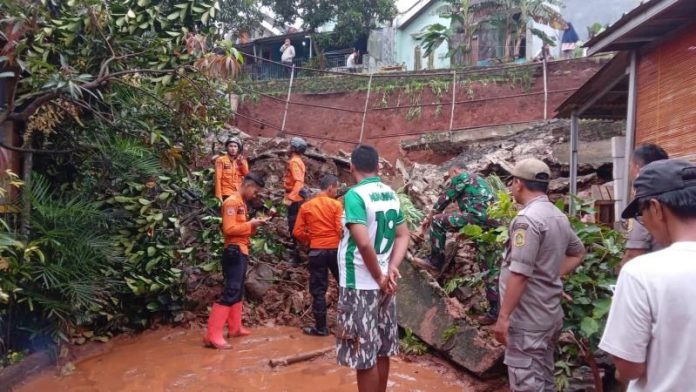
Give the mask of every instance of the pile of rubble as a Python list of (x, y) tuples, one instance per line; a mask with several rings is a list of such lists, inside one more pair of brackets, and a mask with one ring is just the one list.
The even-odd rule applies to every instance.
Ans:
[[(286, 208), (282, 203), (284, 195), (283, 179), (288, 157), (289, 138), (253, 138), (232, 127), (221, 134), (209, 137), (208, 144), (215, 152), (231, 135), (244, 141), (244, 155), (248, 157), (251, 170), (262, 174), (266, 181), (266, 186), (253, 205), (258, 214), (270, 215), (272, 210), (277, 212), (267, 225), (259, 229), (252, 239), (251, 254), (245, 287), (247, 304), (245, 308), (244, 321), (249, 325), (275, 325), (300, 326), (312, 323), (311, 300), (308, 290), (307, 249), (300, 253), (304, 263), (298, 267), (289, 263), (290, 257), (287, 248), (292, 244), (286, 217)], [(318, 185), (325, 174), (335, 174), (342, 183), (349, 184), (353, 183), (349, 170), (349, 154), (341, 151), (338, 155), (329, 155), (310, 145), (303, 158), (306, 168), (306, 183), (312, 195), (319, 193)], [(199, 305), (193, 306), (201, 320), (206, 314), (206, 306), (217, 298), (222, 289), (222, 277), (220, 273), (211, 274), (193, 270), (189, 275), (189, 301)], [(338, 292), (335, 282), (331, 278), (328, 293), (328, 321), (335, 320), (335, 308)], [(380, 164), (380, 171), (389, 179), (393, 178), (395, 172), (391, 164), (383, 160)]]
[[(444, 273), (436, 279), (426, 272), (417, 270), (405, 261), (402, 271), (403, 278), (398, 299), (400, 303), (399, 322), (402, 327), (412, 329), (416, 335), (449, 359), (478, 375), (484, 376), (500, 370), (503, 349), (493, 339), (488, 330), (477, 325), (470, 316), (483, 313), (487, 305), (483, 287), (470, 288), (465, 285), (447, 293), (441, 288), (453, 277), (471, 277), (481, 272), (476, 261), (476, 250), (472, 244), (452, 237), (447, 244), (448, 265)], [(280, 213), (252, 239), (252, 253), (246, 283), (245, 323), (252, 325), (277, 325), (300, 326), (312, 323), (311, 298), (308, 292), (308, 274), (306, 263), (299, 266), (291, 265), (289, 254), (286, 249), (291, 243), (284, 211), (282, 181), (287, 159), (288, 138), (252, 138), (236, 130), (229, 130), (233, 135), (243, 139), (252, 171), (264, 172), (267, 184), (255, 208), (263, 214), (274, 208)], [(540, 158), (549, 164), (556, 178), (551, 183), (552, 198), (562, 197), (568, 186), (567, 179), (560, 177), (567, 172), (567, 167), (554, 156), (553, 144), (559, 141), (552, 136), (542, 135), (537, 138), (525, 138), (524, 142), (506, 141), (498, 142), (498, 147), (475, 153), (467, 150), (441, 165), (397, 162), (393, 166), (384, 160), (380, 166), (382, 179), (396, 188), (402, 187), (421, 211), (428, 211), (442, 191), (446, 171), (455, 162), (464, 162), (468, 170), (485, 176), (495, 174), (505, 179), (509, 176), (503, 169), (503, 164), (514, 164), (516, 160), (532, 157)], [(304, 160), (307, 168), (306, 181), (313, 193), (318, 192), (317, 186), (323, 174), (335, 174), (344, 183), (351, 184), (348, 154), (344, 152), (332, 156), (310, 146)], [(205, 306), (218, 297), (223, 279), (219, 274), (208, 275), (202, 274), (197, 277), (195, 300), (204, 305), (198, 309), (201, 316), (205, 314)], [(595, 166), (581, 167), (580, 189), (602, 181)], [(331, 278), (328, 294), (328, 319), (331, 324), (335, 318), (335, 306), (338, 295), (337, 287)], [(410, 253), (422, 255), (427, 252), (427, 243), (412, 241)]]

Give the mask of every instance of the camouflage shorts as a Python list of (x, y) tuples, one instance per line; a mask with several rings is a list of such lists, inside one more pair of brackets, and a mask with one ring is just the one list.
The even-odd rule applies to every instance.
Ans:
[(361, 290), (341, 288), (337, 307), (338, 315), (336, 335), (337, 339), (337, 364), (361, 370), (372, 368), (376, 363), (378, 356), (392, 356), (398, 354), (399, 347), (395, 297), (385, 297), (379, 290)]

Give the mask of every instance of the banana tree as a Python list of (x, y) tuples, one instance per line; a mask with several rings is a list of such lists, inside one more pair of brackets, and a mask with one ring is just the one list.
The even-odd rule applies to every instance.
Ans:
[(437, 13), (450, 20), (449, 26), (445, 26), (439, 23), (437, 23), (427, 26), (415, 39), (421, 42), (421, 46), (424, 50), (424, 57), (427, 57), (444, 43), (447, 43), (448, 51), (446, 56), (450, 58), (450, 63), (451, 67), (464, 65), (470, 63), (471, 41), (480, 24), (480, 21), (476, 21), (472, 12), (469, 0), (446, 0), (444, 5), (437, 9)]
[(554, 45), (553, 39), (541, 30), (528, 27), (532, 21), (558, 29), (563, 29), (566, 23), (558, 10), (563, 4), (563, 0), (483, 0), (472, 3), (472, 12), (486, 14), (492, 24), (499, 27), (504, 32), (503, 51), (503, 59), (512, 60), (515, 53), (519, 53), (520, 47), (528, 28), (531, 33), (550, 45)]

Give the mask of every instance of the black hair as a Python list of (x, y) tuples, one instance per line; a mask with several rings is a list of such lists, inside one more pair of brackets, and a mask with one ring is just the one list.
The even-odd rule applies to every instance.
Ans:
[(655, 161), (669, 159), (669, 156), (665, 150), (659, 146), (655, 144), (650, 143), (646, 143), (638, 147), (633, 153), (632, 157), (634, 161), (637, 165), (641, 167), (646, 165)]
[(367, 145), (358, 145), (353, 150), (351, 154), (351, 163), (358, 172), (365, 173), (374, 173), (378, 171), (379, 156), (378, 151), (373, 146)]
[(266, 187), (265, 186), (265, 181), (262, 175), (252, 172), (251, 172), (244, 176), (244, 183), (253, 183), (257, 185), (262, 188)]
[(320, 189), (322, 190), (326, 190), (330, 187), (337, 184), (339, 182), (338, 177), (335, 176), (331, 174), (325, 174), (321, 180), (320, 185)]
[(522, 183), (529, 191), (536, 192), (541, 192), (546, 193), (548, 192), (549, 182), (547, 181), (534, 181), (518, 178), (518, 180), (522, 182)]
[(639, 211), (643, 211), (649, 207), (650, 200), (655, 199), (669, 209), (673, 214), (682, 219), (696, 219), (696, 187), (692, 186), (687, 188), (676, 190), (653, 196), (646, 197), (639, 200)]
[(463, 170), (467, 168), (467, 165), (465, 161), (461, 160), (456, 160), (456, 161), (452, 163), (451, 168), (461, 169)]

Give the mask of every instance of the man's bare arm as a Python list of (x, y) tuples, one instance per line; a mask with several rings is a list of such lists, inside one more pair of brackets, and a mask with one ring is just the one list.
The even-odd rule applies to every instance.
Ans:
[(390, 259), (389, 266), (398, 269), (405, 256), (408, 249), (410, 238), (410, 234), (407, 226), (404, 222), (403, 224), (397, 226), (396, 230), (396, 234)]
[(572, 256), (567, 256), (561, 266), (560, 271), (560, 276), (564, 276), (572, 272), (580, 265), (586, 254), (586, 252), (582, 252), (581, 254)]
[(646, 363), (637, 363), (628, 361), (616, 356), (612, 355), (613, 362), (618, 370), (618, 378), (623, 381), (628, 381), (642, 377), (646, 371)]

